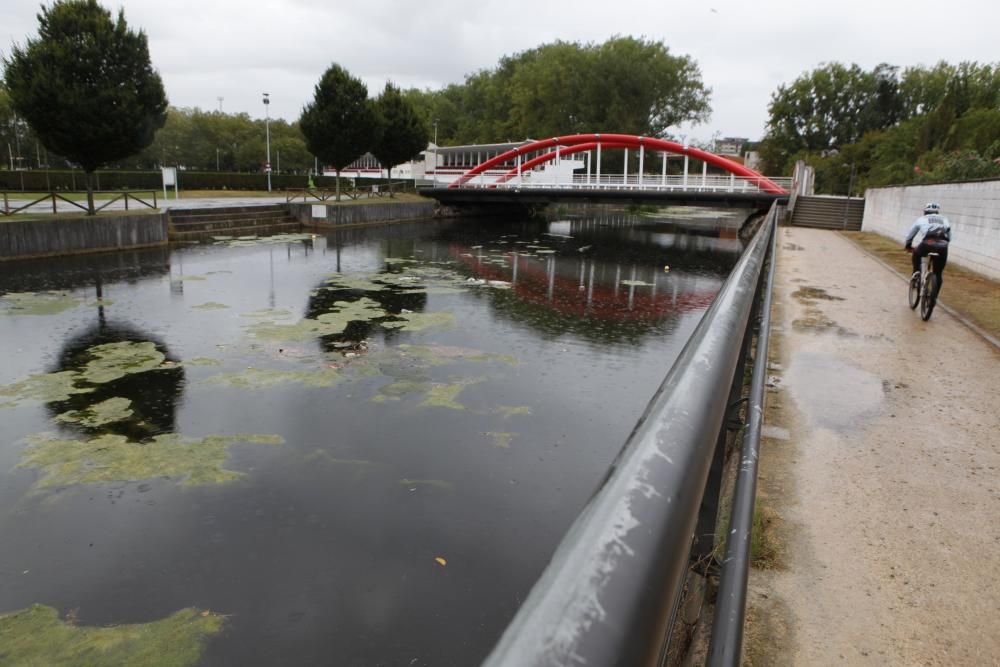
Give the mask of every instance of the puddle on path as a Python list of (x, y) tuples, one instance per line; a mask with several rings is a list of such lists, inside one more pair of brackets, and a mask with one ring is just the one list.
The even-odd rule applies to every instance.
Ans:
[(857, 427), (860, 421), (876, 412), (881, 406), (884, 396), (882, 381), (874, 375), (845, 363), (841, 358), (831, 354), (810, 352), (793, 353), (788, 370), (784, 377), (784, 383), (797, 406), (815, 426), (835, 430), (847, 430)]

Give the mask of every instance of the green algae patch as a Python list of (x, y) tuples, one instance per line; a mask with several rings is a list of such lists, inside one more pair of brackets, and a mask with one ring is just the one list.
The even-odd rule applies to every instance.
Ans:
[(122, 397), (114, 397), (93, 405), (83, 410), (65, 412), (55, 417), (55, 421), (65, 423), (73, 423), (93, 428), (128, 419), (133, 415), (130, 400)]
[(502, 405), (495, 408), (495, 412), (501, 415), (505, 418), (507, 418), (518, 415), (529, 415), (533, 413), (529, 406), (504, 406)]
[(4, 403), (0, 403), (0, 407), (9, 407), (16, 406), (22, 400), (49, 402), (65, 401), (73, 395), (94, 392), (93, 388), (75, 386), (80, 379), (80, 375), (77, 371), (68, 370), (54, 373), (32, 375), (15, 383), (0, 387), (0, 396), (14, 399)]
[(60, 667), (103, 667), (109, 665), (124, 667), (185, 667), (198, 664), (202, 659), (206, 642), (212, 636), (219, 633), (225, 622), (221, 615), (192, 608), (183, 609), (164, 619), (148, 623), (98, 627), (79, 626), (60, 619), (57, 610), (45, 605), (36, 604), (26, 609), (0, 616), (0, 660), (5, 665)]
[(95, 384), (102, 384), (119, 379), (129, 374), (145, 372), (158, 368), (164, 363), (165, 357), (152, 342), (143, 342), (123, 341), (104, 344), (89, 348), (87, 352), (93, 357), (86, 365), (80, 374), (82, 380)]
[(228, 305), (216, 302), (208, 302), (198, 305), (192, 306), (192, 309), (206, 311), (227, 309), (230, 307)]
[(400, 344), (397, 348), (403, 355), (415, 357), (432, 365), (446, 364), (456, 361), (489, 362), (496, 362), (508, 364), (513, 366), (519, 363), (518, 359), (512, 356), (487, 353), (477, 350), (453, 346)]
[(271, 321), (262, 321), (247, 326), (249, 333), (258, 338), (294, 341), (308, 340), (312, 338), (343, 333), (352, 321), (366, 321), (387, 317), (386, 313), (377, 302), (364, 297), (353, 302), (338, 301), (333, 304), (335, 311), (319, 315), (315, 319), (307, 318), (291, 324), (284, 324)]
[(620, 284), (628, 286), (649, 287), (653, 286), (653, 284), (640, 280), (622, 280)]
[(448, 312), (418, 313), (414, 312), (405, 312), (397, 314), (393, 314), (394, 320), (381, 323), (384, 328), (406, 331), (422, 331), (431, 328), (452, 328), (456, 322), (453, 314)]
[(433, 384), (426, 396), (421, 405), (427, 407), (440, 407), (457, 410), (467, 410), (468, 408), (457, 400), (460, 393), (467, 387), (482, 381), (482, 378), (477, 378), (460, 381), (462, 382), (448, 384)]
[(206, 379), (206, 383), (217, 384), (235, 388), (248, 389), (264, 389), (284, 384), (301, 384), (313, 387), (332, 387), (342, 380), (342, 376), (335, 369), (327, 368), (316, 371), (284, 371), (280, 370), (255, 368), (251, 367), (241, 372), (216, 375)]
[(184, 362), (184, 366), (206, 366), (213, 367), (222, 366), (223, 364), (222, 360), (204, 357), (198, 357)]
[(12, 292), (0, 297), (0, 302), (3, 306), (3, 313), (10, 315), (51, 315), (58, 314), (81, 305), (82, 301), (76, 298), (66, 291), (45, 291), (43, 292)]
[(492, 438), (493, 442), (493, 445), (499, 448), (509, 448), (511, 443), (518, 434), (511, 432), (483, 432), (483, 435)]
[(203, 281), (207, 279), (207, 277), (203, 275), (181, 275), (183, 276), (178, 276), (173, 280), (180, 281)]
[(292, 315), (291, 311), (284, 309), (260, 309), (262, 310), (252, 311), (241, 315), (242, 317), (258, 319), (285, 319), (291, 317)]
[(241, 477), (242, 473), (223, 469), (230, 445), (238, 442), (262, 444), (283, 444), (283, 438), (274, 435), (241, 434), (228, 436), (214, 435), (195, 440), (174, 434), (158, 435), (148, 442), (134, 442), (123, 436), (107, 434), (87, 440), (63, 439), (50, 434), (29, 435), (19, 467), (40, 469), (43, 475), (36, 485), (41, 488), (79, 484), (92, 484), (119, 481), (134, 481), (163, 477), (179, 479), (183, 485), (202, 485), (228, 482)]
[(428, 382), (398, 381), (379, 388), (378, 394), (371, 399), (379, 403), (391, 401), (398, 401), (408, 396), (425, 393), (429, 392), (434, 386)]

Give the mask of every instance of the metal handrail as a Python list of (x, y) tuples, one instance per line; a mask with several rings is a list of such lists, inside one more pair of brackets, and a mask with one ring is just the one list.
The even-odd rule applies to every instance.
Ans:
[[(46, 201), (51, 201), (52, 214), (58, 213), (58, 203), (62, 202), (73, 206), (88, 213), (88, 206), (64, 196), (68, 194), (86, 194), (86, 191), (77, 191), (49, 192), (42, 195), (26, 204), (12, 207), (10, 203), (10, 191), (3, 191), (3, 207), (0, 211), (0, 215), (11, 216), (30, 209)], [(129, 202), (133, 201), (152, 209), (157, 209), (157, 190), (148, 191), (94, 191), (94, 194), (112, 194), (117, 195), (98, 206), (95, 206), (95, 212), (101, 211), (117, 201), (123, 201), (125, 211), (129, 211)], [(152, 203), (136, 195), (152, 194)], [(24, 194), (19, 191), (12, 194)]]
[(774, 207), (690, 338), (611, 467), (607, 477), (570, 528), (547, 567), (484, 664), (490, 667), (501, 667), (581, 664), (638, 666), (659, 664), (665, 649), (674, 609), (684, 586), (697, 519), (717, 441), (728, 412), (728, 397), (743, 353), (741, 342), (747, 332), (762, 270), (776, 222)]
[[(341, 196), (354, 200), (362, 198), (380, 198), (406, 192), (415, 191), (415, 187), (408, 187), (404, 181), (392, 183), (371, 185), (358, 187), (344, 188), (339, 192)], [(310, 200), (314, 200), (322, 202), (335, 198), (337, 194), (335, 189), (325, 188), (287, 188), (285, 192), (286, 204), (295, 201), (301, 197), (304, 203)]]
[[(776, 260), (775, 253), (777, 234), (772, 232), (770, 244), (770, 262), (762, 293), (761, 319), (755, 352), (748, 403), (746, 423), (740, 456), (740, 463), (734, 490), (732, 509), (717, 597), (708, 659), (706, 664), (712, 667), (737, 667), (740, 663), (743, 639), (747, 592), (750, 563), (754, 510), (766, 381), (771, 308)], [(770, 214), (776, 217), (776, 205)]]

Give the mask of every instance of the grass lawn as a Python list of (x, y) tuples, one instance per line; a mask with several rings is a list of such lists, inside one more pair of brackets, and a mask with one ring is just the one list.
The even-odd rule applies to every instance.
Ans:
[[(994, 281), (958, 266), (950, 260), (944, 272), (944, 282), (941, 293), (941, 301), (971, 321), (996, 338), (1000, 338), (1000, 282)], [(846, 237), (868, 252), (882, 260), (905, 276), (911, 275), (912, 270), (910, 255), (902, 249), (902, 244), (872, 232), (840, 232)]]

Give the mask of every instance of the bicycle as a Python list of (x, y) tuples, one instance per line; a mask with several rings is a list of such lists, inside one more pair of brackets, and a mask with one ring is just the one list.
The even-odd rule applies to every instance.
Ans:
[(908, 296), (910, 309), (915, 309), (920, 305), (920, 315), (923, 321), (929, 320), (935, 307), (939, 286), (939, 276), (933, 271), (935, 259), (939, 254), (931, 251), (921, 261), (921, 271), (912, 275), (909, 284)]

